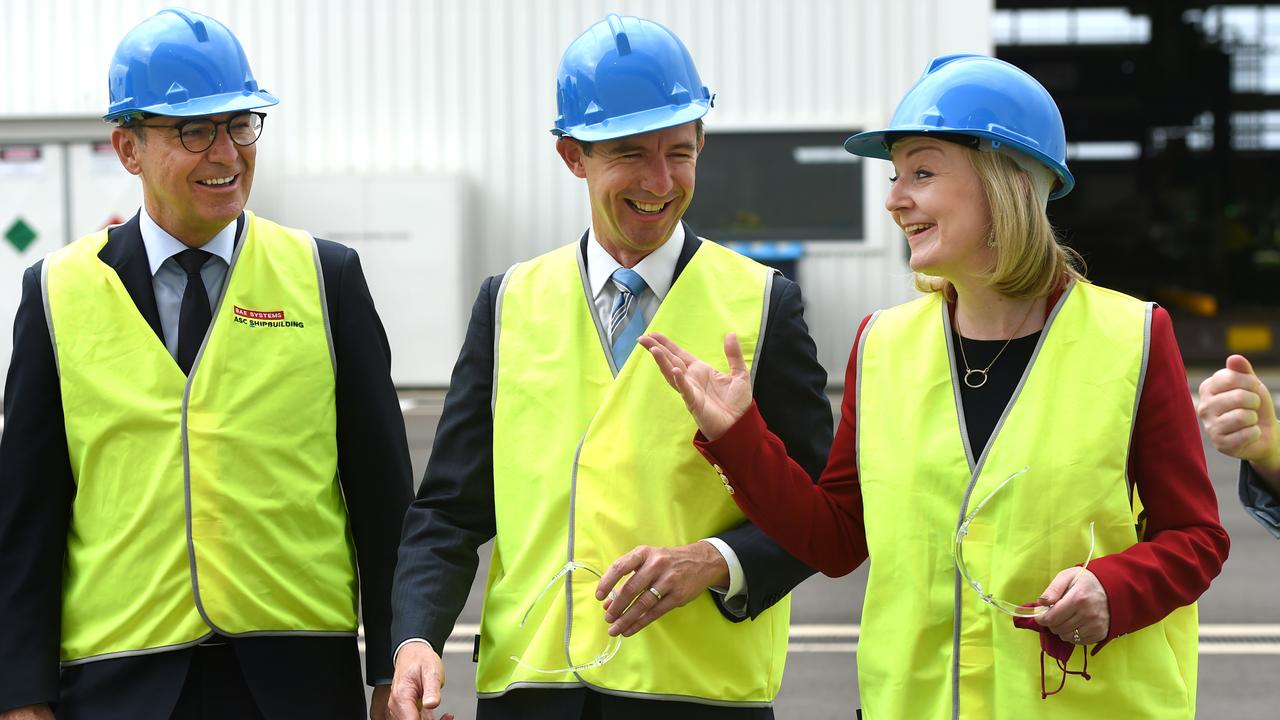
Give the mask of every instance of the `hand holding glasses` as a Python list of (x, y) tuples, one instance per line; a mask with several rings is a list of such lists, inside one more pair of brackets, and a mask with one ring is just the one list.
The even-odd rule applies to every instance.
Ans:
[[(986, 504), (1013, 479), (1029, 471), (1029, 466), (1021, 469), (1006, 478), (969, 511), (957, 528), (953, 542), (953, 554), (956, 567), (965, 581), (973, 588), (981, 600), (994, 608), (1011, 616), (1028, 618), (1041, 616), (1049, 610), (1051, 606), (1040, 605), (1026, 606), (998, 598), (984, 589), (983, 584), (971, 575), (965, 563), (963, 552), (963, 541), (969, 533), (969, 528), (974, 519)], [(1095, 545), (1094, 522), (1089, 523), (1090, 538), (1090, 548), (1084, 563), (1079, 567), (1071, 581), (1071, 585), (1084, 573), (1093, 557)]]

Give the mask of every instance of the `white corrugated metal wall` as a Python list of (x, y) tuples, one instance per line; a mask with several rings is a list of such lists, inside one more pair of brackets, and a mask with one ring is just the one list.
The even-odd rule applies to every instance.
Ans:
[[(283, 99), (269, 119), (258, 163), (282, 175), (454, 174), (465, 178), (472, 196), (472, 245), (466, 288), (515, 261), (577, 238), (588, 221), (585, 191), (562, 166), (548, 131), (554, 115), (554, 73), (561, 51), (580, 31), (610, 11), (648, 16), (674, 28), (691, 49), (704, 80), (719, 96), (708, 121), (709, 133), (738, 129), (855, 129), (883, 123), (929, 57), (946, 52), (991, 51), (989, 0), (374, 0), (193, 0), (182, 4), (220, 18), (239, 35), (260, 83)], [(117, 41), (134, 23), (169, 3), (137, 0), (0, 1), (0, 26), (6, 29), (0, 53), (0, 138), (5, 119), (46, 116), (97, 116), (105, 105), (105, 67)], [(865, 313), (911, 294), (898, 236), (880, 209), (888, 167), (872, 161), (865, 164), (865, 242), (812, 245), (799, 270), (809, 306), (807, 316), (833, 382), (839, 383), (857, 320)]]

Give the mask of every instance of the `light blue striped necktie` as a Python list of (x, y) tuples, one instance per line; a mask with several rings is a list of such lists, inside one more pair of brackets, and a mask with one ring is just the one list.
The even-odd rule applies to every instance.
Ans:
[(638, 306), (638, 296), (648, 287), (643, 278), (633, 270), (626, 268), (619, 268), (610, 276), (618, 292), (612, 307), (609, 325), (609, 336), (611, 340), (611, 351), (617, 368), (621, 369), (635, 345), (637, 338), (644, 332), (645, 324)]

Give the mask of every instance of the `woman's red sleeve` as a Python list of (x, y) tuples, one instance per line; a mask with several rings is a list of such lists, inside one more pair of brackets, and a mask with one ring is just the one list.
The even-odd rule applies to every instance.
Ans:
[(826, 467), (816, 484), (800, 466), (790, 459), (781, 440), (768, 429), (754, 404), (722, 437), (710, 442), (699, 434), (694, 444), (724, 477), (726, 484), (734, 490), (733, 498), (747, 517), (791, 554), (832, 578), (851, 572), (868, 557), (856, 460), (855, 403), (858, 345), (870, 316), (861, 321), (846, 370), (840, 420)]
[(1131, 441), (1128, 471), (1147, 514), (1143, 540), (1123, 552), (1095, 559), (1088, 565), (1106, 590), (1111, 616), (1109, 639), (1156, 623), (1177, 608), (1197, 601), (1220, 571), (1228, 555), (1230, 540), (1219, 519), (1217, 498), (1209, 478), (1198, 423), (1190, 395), (1186, 373), (1168, 312), (1158, 307), (1153, 312), (1149, 361)]

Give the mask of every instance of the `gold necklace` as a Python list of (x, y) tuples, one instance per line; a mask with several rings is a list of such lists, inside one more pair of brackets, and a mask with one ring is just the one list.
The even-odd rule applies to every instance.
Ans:
[[(963, 378), (964, 384), (972, 389), (981, 388), (987, 383), (989, 370), (1008, 347), (1026, 322), (1035, 306), (1035, 301), (1033, 300), (1022, 320), (1005, 343), (985, 368), (977, 369), (970, 368), (964, 350), (962, 336), (957, 327), (957, 338), (965, 370)], [(974, 382), (969, 379), (975, 375), (981, 378)]]

